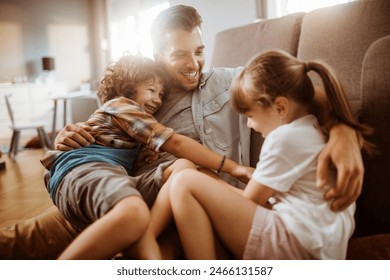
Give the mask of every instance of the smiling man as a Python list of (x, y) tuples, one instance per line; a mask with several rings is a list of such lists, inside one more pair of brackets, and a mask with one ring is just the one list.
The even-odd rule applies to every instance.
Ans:
[[(192, 30), (186, 30), (178, 29), (174, 32), (166, 34), (165, 39), (165, 47), (159, 50), (155, 54), (155, 58), (166, 70), (171, 82), (171, 94), (177, 93), (183, 90), (188, 91), (192, 91), (198, 87), (203, 67), (205, 62), (204, 53), (204, 48), (201, 31), (199, 27), (196, 27)], [(158, 40), (158, 36), (157, 38), (154, 40)]]

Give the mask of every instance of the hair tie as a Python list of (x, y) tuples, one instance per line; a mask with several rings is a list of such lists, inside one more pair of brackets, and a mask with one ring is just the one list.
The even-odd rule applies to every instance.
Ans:
[(303, 62), (303, 65), (306, 73), (310, 71), (311, 70), (310, 67), (309, 62)]

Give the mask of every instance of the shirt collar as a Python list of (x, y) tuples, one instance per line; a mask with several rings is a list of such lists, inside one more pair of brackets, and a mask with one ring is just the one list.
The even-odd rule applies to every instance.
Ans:
[(200, 80), (199, 86), (199, 90), (205, 85), (207, 81), (211, 76), (213, 73), (215, 68), (213, 66), (211, 69), (205, 72), (203, 72)]

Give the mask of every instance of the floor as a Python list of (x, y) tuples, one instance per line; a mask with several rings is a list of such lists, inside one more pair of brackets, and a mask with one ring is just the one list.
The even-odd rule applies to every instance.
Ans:
[(44, 169), (39, 160), (44, 154), (44, 149), (35, 149), (33, 150), (24, 150), (19, 152), (16, 160), (10, 160), (7, 154), (1, 154), (0, 162), (5, 162), (5, 168), (0, 170), (0, 226), (8, 225), (19, 221), (33, 217), (49, 208), (52, 204), (44, 185), (43, 179)]

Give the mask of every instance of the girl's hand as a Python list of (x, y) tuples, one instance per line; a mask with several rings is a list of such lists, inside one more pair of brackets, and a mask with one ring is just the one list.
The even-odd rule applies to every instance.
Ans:
[(251, 167), (239, 165), (237, 165), (237, 167), (233, 169), (231, 173), (229, 174), (235, 177), (245, 184), (248, 183), (255, 169)]

